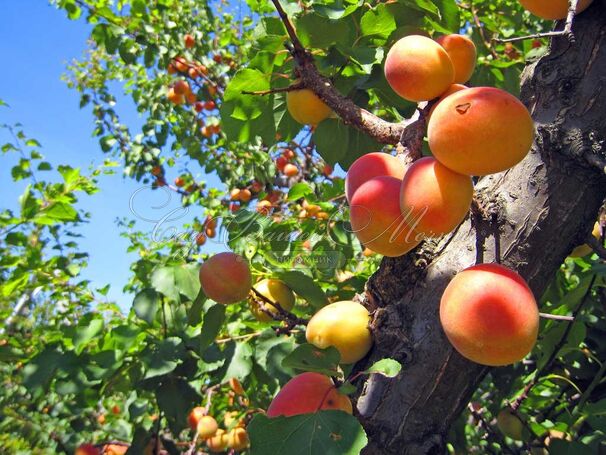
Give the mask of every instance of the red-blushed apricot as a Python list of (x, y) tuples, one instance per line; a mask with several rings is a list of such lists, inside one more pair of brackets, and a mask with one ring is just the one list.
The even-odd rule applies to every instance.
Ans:
[[(286, 284), (280, 280), (274, 279), (264, 279), (255, 284), (255, 290), (272, 303), (278, 303), (283, 310), (290, 311), (295, 303), (295, 296), (291, 289)], [(254, 298), (250, 300), (250, 307), (251, 311), (257, 320), (264, 322), (269, 322), (273, 320), (271, 316), (262, 311), (259, 304)], [(272, 314), (278, 314), (278, 309), (266, 302), (262, 300), (265, 309)]]
[(103, 448), (103, 452), (102, 450), (103, 455), (125, 455), (129, 448), (129, 445), (125, 443), (123, 444), (109, 443), (111, 444), (106, 444)]
[[(566, 18), (568, 11), (568, 0), (520, 0), (521, 6), (533, 14), (544, 19), (551, 20), (557, 20)], [(582, 12), (591, 4), (593, 0), (579, 0), (576, 11), (578, 13)]]
[(384, 256), (395, 257), (403, 255), (419, 244), (423, 237), (413, 231), (414, 220), (407, 220), (403, 215), (400, 209), (399, 193), (402, 180), (389, 176), (380, 176), (367, 181), (356, 190), (350, 202), (350, 220), (352, 231), (363, 245)]
[(427, 101), (439, 96), (447, 90), (455, 81), (455, 70), (447, 51), (432, 39), (419, 35), (409, 35), (399, 40), (392, 46), (387, 55), (384, 67), (386, 79), (393, 90), (403, 98), (413, 102)]
[(482, 176), (507, 170), (519, 162), (528, 154), (534, 140), (534, 123), (527, 109), (516, 97), (500, 89), (489, 87), (476, 87), (459, 91), (445, 98), (435, 109), (428, 123), (428, 134), (429, 146), (435, 158), (448, 168), (460, 174)]
[(201, 418), (206, 415), (206, 411), (205, 408), (201, 407), (194, 407), (190, 412), (187, 419), (189, 425), (191, 429), (195, 431), (197, 427), (197, 425)]
[(342, 410), (352, 415), (353, 410), (351, 401), (347, 396), (339, 392), (329, 377), (318, 373), (310, 372), (305, 372), (294, 377), (284, 385), (272, 401), (267, 411), (267, 417), (290, 416), (310, 413), (314, 413), (320, 410)]
[(80, 445), (77, 449), (76, 448), (75, 455), (100, 455), (100, 451), (92, 444), (88, 443)]
[(440, 311), (440, 320), (446, 336), (457, 351), (466, 358), (480, 364), (491, 366), (503, 366), (522, 360), (532, 349), (536, 342), (539, 328), (539, 312), (535, 299), (525, 280), (511, 269), (497, 264), (480, 264), (466, 269), (456, 275), (448, 285), (441, 298)]
[[(230, 252), (223, 252), (215, 255), (208, 259), (201, 265), (199, 275), (201, 286), (206, 296), (215, 301), (222, 304), (228, 304), (237, 302), (246, 298), (252, 286), (252, 278), (250, 269), (245, 259), (238, 255)], [(207, 227), (206, 235), (211, 238), (214, 237), (209, 234)]]
[(432, 117), (431, 116), (438, 105), (445, 99), (450, 95), (457, 92), (468, 88), (467, 86), (460, 84), (452, 84), (447, 90), (447, 91), (443, 93), (430, 110), (428, 115), (428, 119)]
[(213, 436), (217, 433), (218, 429), (218, 425), (215, 419), (211, 416), (205, 415), (200, 418), (197, 424), (196, 430), (198, 435), (201, 439), (207, 439)]
[(346, 197), (349, 202), (355, 191), (365, 182), (375, 177), (382, 176), (391, 176), (399, 179), (403, 178), (406, 171), (405, 165), (395, 157), (389, 154), (380, 152), (372, 152), (364, 155), (357, 159), (349, 168), (346, 177), (345, 185), (346, 189)]
[(248, 434), (245, 429), (240, 427), (236, 427), (231, 430), (227, 433), (227, 447), (237, 451), (241, 451), (247, 448), (250, 444)]
[(464, 35), (452, 34), (439, 37), (436, 41), (443, 47), (449, 56), (453, 65), (455, 73), (454, 82), (461, 84), (466, 83), (471, 77), (475, 68), (477, 55), (476, 47), (471, 39)]
[(190, 34), (186, 34), (184, 37), (184, 44), (187, 49), (190, 49), (194, 47), (195, 43), (195, 37)]
[(184, 95), (190, 92), (190, 87), (187, 81), (181, 80), (179, 80), (174, 83), (173, 88), (174, 92), (178, 95)]
[(299, 170), (297, 166), (291, 163), (288, 163), (284, 166), (283, 171), (284, 175), (289, 176), (287, 177), (292, 177), (296, 176), (299, 172)]
[[(577, 257), (582, 257), (587, 255), (593, 251), (592, 247), (587, 244), (583, 244), (573, 249), (569, 256), (574, 258)], [(592, 231), (592, 236), (599, 241), (602, 235), (601, 228), (599, 221), (596, 222)]]
[(218, 429), (214, 436), (206, 440), (207, 446), (211, 452), (217, 453), (225, 451), (227, 447), (227, 435), (224, 429)]
[(315, 126), (328, 117), (332, 111), (311, 89), (301, 89), (287, 92), (286, 98), (288, 110), (293, 119), (302, 124)]
[(242, 385), (238, 379), (236, 378), (230, 378), (228, 382), (229, 386), (233, 392), (237, 395), (243, 395), (246, 393), (245, 392)]
[(252, 194), (250, 190), (246, 188), (242, 189), (241, 188), (239, 195), (239, 200), (242, 202), (247, 202), (251, 200)]
[(431, 157), (425, 157), (413, 163), (407, 171), (402, 182), (400, 194), (400, 205), (403, 215), (408, 219), (413, 219), (417, 221), (414, 231), (426, 237), (439, 236), (452, 231), (461, 223), (469, 211), (473, 195), (473, 185), (471, 177), (453, 172)]
[(366, 355), (372, 346), (373, 341), (371, 333), (368, 327), (370, 322), (370, 315), (367, 309), (359, 303), (351, 301), (340, 301), (328, 305), (320, 309), (310, 320), (306, 329), (306, 338), (308, 342), (322, 349), (332, 346), (339, 350), (342, 364), (349, 364), (357, 362)]
[(185, 96), (177, 94), (172, 86), (168, 91), (167, 97), (173, 104), (178, 105), (185, 104), (186, 100)]

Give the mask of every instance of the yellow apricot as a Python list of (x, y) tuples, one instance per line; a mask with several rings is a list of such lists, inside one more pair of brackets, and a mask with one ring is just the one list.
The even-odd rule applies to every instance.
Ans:
[[(581, 257), (585, 256), (591, 253), (594, 250), (587, 244), (582, 244), (573, 249), (569, 256), (574, 258)], [(592, 231), (592, 236), (596, 238), (599, 241), (601, 238), (601, 227), (599, 222), (600, 221), (596, 222)]]
[[(283, 310), (290, 311), (295, 303), (295, 296), (291, 289), (282, 281), (275, 279), (264, 279), (255, 284), (255, 288), (260, 294), (273, 303), (277, 302)], [(273, 320), (270, 316), (261, 310), (259, 303), (255, 301), (257, 299), (250, 299), (250, 309), (256, 319), (262, 322), (269, 322)], [(273, 314), (278, 314), (278, 309), (264, 301), (262, 302), (266, 310)]]
[(308, 342), (322, 349), (333, 346), (338, 350), (341, 356), (341, 363), (348, 364), (357, 362), (367, 354), (372, 345), (372, 336), (368, 327), (370, 322), (370, 315), (367, 309), (359, 303), (351, 301), (340, 301), (328, 305), (319, 310), (308, 323), (306, 331), (306, 338)]
[[(520, 0), (521, 6), (533, 14), (544, 19), (551, 20), (557, 20), (566, 18), (568, 11), (568, 0)], [(593, 0), (579, 0), (576, 11), (578, 13), (582, 12), (591, 4)]]
[(310, 89), (301, 89), (287, 92), (286, 98), (287, 104), (287, 108), (291, 116), (299, 123), (315, 126), (328, 117), (331, 113), (331, 109)]

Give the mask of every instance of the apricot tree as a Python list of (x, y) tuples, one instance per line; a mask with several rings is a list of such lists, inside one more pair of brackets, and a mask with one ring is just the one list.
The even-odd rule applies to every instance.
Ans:
[[(120, 164), (125, 174), (160, 194), (177, 194), (181, 205), (194, 213), (180, 234), (164, 238), (139, 230), (132, 220), (119, 224), (138, 256), (125, 291), (135, 296), (128, 315), (110, 303), (95, 304), (100, 293), (77, 280), (80, 255), (62, 249), (52, 263), (41, 262), (42, 252), (63, 226), (78, 226), (73, 191), (94, 192), (94, 186), (73, 169), (60, 167), (63, 187), (37, 184), (27, 157), (13, 168), (14, 179), (33, 178), (18, 212), (4, 211), (0, 303), (7, 316), (0, 351), (7, 386), (0, 394), (4, 408), (2, 449), (79, 453), (186, 453), (225, 452), (343, 454), (524, 453), (597, 453), (604, 448), (606, 351), (602, 343), (606, 313), (603, 203), (606, 196), (605, 122), (606, 8), (604, 1), (413, 0), (361, 3), (342, 1), (229, 3), (203, 0), (55, 0), (70, 18), (91, 24), (91, 52), (71, 65), (67, 83), (80, 92), (82, 108), (90, 109), (101, 150)], [(123, 125), (119, 109), (129, 99), (142, 115), (141, 125)], [(6, 153), (27, 148), (15, 139), (1, 149)], [(36, 287), (27, 276), (38, 277), (44, 298), (33, 298)], [(28, 297), (19, 308), (12, 302), (19, 294)], [(113, 92), (121, 81), (127, 98)], [(44, 269), (59, 270), (51, 280)], [(32, 413), (34, 425), (22, 425)]]

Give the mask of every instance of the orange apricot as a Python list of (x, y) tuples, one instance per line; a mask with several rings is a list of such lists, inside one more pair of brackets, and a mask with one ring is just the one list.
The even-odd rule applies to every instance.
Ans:
[(447, 168), (431, 157), (426, 157), (417, 161), (409, 167), (402, 182), (400, 196), (400, 205), (403, 215), (409, 220), (416, 220), (414, 231), (427, 237), (440, 236), (453, 230), (463, 221), (469, 211), (473, 195), (473, 183), (469, 176), (456, 173)]
[[(557, 20), (566, 18), (568, 13), (568, 0), (520, 0), (520, 5), (533, 14), (544, 19), (551, 20)], [(582, 12), (591, 4), (593, 0), (579, 0), (576, 11), (578, 13)]]
[(299, 172), (299, 170), (297, 166), (291, 163), (287, 163), (284, 167), (283, 169), (283, 173), (288, 177), (292, 177), (296, 176)]
[(250, 190), (246, 188), (242, 189), (241, 188), (239, 195), (239, 200), (242, 202), (247, 202), (251, 200), (252, 194)]
[(190, 427), (193, 431), (195, 431), (197, 427), (198, 423), (202, 417), (206, 415), (206, 411), (204, 407), (197, 406), (192, 409), (188, 415), (187, 419)]
[(537, 339), (539, 325), (539, 311), (532, 292), (522, 277), (509, 268), (496, 264), (480, 264), (466, 269), (456, 275), (447, 286), (442, 296), (440, 306), (440, 320), (446, 336), (457, 351), (466, 358), (477, 363), (490, 366), (505, 366), (521, 360), (531, 351)]
[(384, 66), (385, 76), (392, 89), (403, 98), (413, 102), (427, 101), (437, 97), (444, 93), (455, 80), (455, 71), (452, 61), (444, 48), (432, 39), (419, 35), (409, 35), (399, 40), (392, 46), (387, 55)]
[(271, 403), (267, 411), (267, 417), (288, 416), (311, 413), (314, 413), (320, 410), (342, 410), (352, 415), (353, 410), (351, 401), (347, 396), (339, 392), (332, 381), (328, 376), (313, 372), (306, 372), (296, 376), (286, 383), (274, 398)]
[(183, 73), (187, 72), (189, 67), (188, 63), (186, 59), (182, 57), (177, 57), (173, 60), (173, 64), (177, 71)]
[(350, 201), (355, 191), (365, 182), (375, 177), (382, 176), (391, 176), (400, 179), (404, 177), (406, 170), (404, 164), (395, 157), (389, 154), (380, 152), (374, 152), (366, 154), (359, 158), (350, 166), (346, 176), (345, 186), (347, 200)]
[(482, 176), (507, 170), (519, 162), (528, 154), (534, 140), (534, 123), (527, 109), (516, 97), (500, 89), (489, 87), (475, 87), (456, 92), (443, 100), (435, 109), (428, 123), (428, 134), (429, 146), (435, 158), (448, 168), (460, 174)]
[(173, 88), (174, 92), (178, 95), (184, 95), (190, 92), (190, 88), (188, 82), (183, 80), (179, 80), (174, 83)]
[(457, 34), (452, 34), (439, 37), (436, 41), (443, 47), (449, 56), (453, 65), (455, 73), (454, 82), (462, 84), (468, 81), (471, 77), (475, 68), (477, 55), (476, 47), (472, 40), (466, 36)]
[(223, 252), (215, 255), (208, 259), (201, 265), (199, 275), (201, 286), (206, 296), (215, 301), (222, 304), (228, 304), (237, 302), (246, 298), (252, 286), (252, 278), (250, 269), (245, 259), (235, 253), (227, 252)]
[[(255, 284), (255, 290), (272, 303), (277, 303), (283, 310), (290, 311), (295, 303), (295, 296), (293, 292), (285, 283), (280, 280), (274, 279), (264, 279)], [(274, 319), (265, 312), (261, 310), (259, 302), (250, 299), (250, 309), (256, 319), (262, 322), (269, 322)], [(261, 301), (266, 311), (274, 315), (278, 315), (278, 310), (275, 306), (271, 305), (262, 299)]]
[(245, 429), (240, 427), (236, 427), (231, 430), (227, 433), (227, 447), (237, 451), (241, 451), (247, 448), (250, 444), (248, 434)]
[(217, 433), (218, 429), (218, 425), (215, 419), (211, 416), (205, 415), (200, 418), (197, 423), (196, 429), (198, 436), (202, 439), (207, 439), (213, 436)]
[(175, 92), (174, 87), (170, 87), (172, 88), (169, 88), (167, 96), (168, 98), (173, 104), (178, 105), (184, 104), (186, 101), (185, 96), (178, 94)]
[(205, 441), (210, 451), (216, 453), (223, 452), (227, 447), (227, 435), (224, 429), (218, 429), (214, 436), (213, 436)]
[(194, 47), (195, 43), (195, 37), (190, 34), (186, 34), (184, 37), (184, 44), (187, 49), (190, 49)]
[(76, 455), (100, 455), (100, 451), (94, 445), (89, 443), (86, 443), (81, 445), (76, 449), (75, 454)]
[(363, 245), (384, 256), (395, 257), (403, 255), (415, 247), (422, 240), (422, 236), (415, 233), (407, 220), (403, 215), (400, 209), (399, 193), (402, 180), (389, 176), (379, 176), (368, 181), (359, 187), (354, 194), (350, 202), (350, 220), (352, 231)]
[(310, 89), (301, 89), (287, 92), (286, 98), (288, 110), (293, 119), (302, 124), (316, 125), (327, 118), (332, 112), (330, 108)]

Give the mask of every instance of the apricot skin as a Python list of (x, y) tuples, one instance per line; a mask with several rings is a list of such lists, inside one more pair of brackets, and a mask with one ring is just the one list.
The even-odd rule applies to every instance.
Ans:
[(518, 440), (520, 441), (524, 439), (524, 425), (522, 422), (510, 409), (504, 408), (498, 413), (497, 418), (497, 425), (500, 431), (506, 436), (514, 440)]
[(349, 168), (346, 177), (345, 185), (346, 189), (346, 197), (349, 202), (355, 191), (365, 182), (375, 177), (382, 176), (391, 176), (400, 179), (404, 177), (406, 170), (404, 164), (395, 157), (389, 154), (380, 152), (372, 152), (364, 155), (357, 159)]
[(454, 83), (465, 84), (471, 77), (475, 68), (477, 55), (476, 47), (471, 39), (464, 35), (452, 34), (439, 37), (436, 42), (442, 46), (449, 56), (454, 67), (455, 73)]
[[(274, 279), (264, 279), (255, 284), (255, 288), (259, 293), (272, 302), (277, 302), (284, 310), (289, 311), (292, 309), (295, 303), (295, 296), (291, 289), (282, 281)], [(256, 319), (262, 322), (268, 322), (272, 321), (272, 318), (261, 310), (256, 302), (251, 301), (250, 309)], [(271, 305), (266, 302), (262, 302), (267, 310), (273, 314), (277, 314), (278, 312), (277, 308)]]
[(245, 449), (250, 445), (247, 431), (243, 428), (237, 427), (227, 432), (227, 447), (233, 449), (237, 451), (241, 451)]
[[(533, 14), (544, 19), (551, 20), (557, 20), (566, 18), (568, 11), (568, 0), (520, 0), (520, 5)], [(579, 13), (583, 11), (591, 4), (593, 0), (579, 0), (576, 12)]]
[(199, 419), (197, 426), (197, 430), (198, 434), (201, 439), (207, 439), (215, 435), (218, 430), (218, 425), (216, 421), (213, 417), (209, 416), (204, 416)]
[(453, 230), (461, 223), (469, 211), (473, 195), (473, 184), (471, 178), (454, 172), (447, 168), (431, 157), (425, 157), (415, 162), (408, 170), (402, 182), (400, 196), (400, 206), (403, 214), (410, 214), (410, 218), (418, 221), (414, 228), (415, 232), (422, 234), (427, 237), (440, 236)]
[(336, 388), (330, 378), (321, 374), (312, 372), (306, 372), (296, 376), (286, 383), (274, 398), (271, 403), (267, 411), (267, 417), (290, 416), (302, 414), (314, 413), (320, 410), (341, 410), (351, 415), (353, 411), (351, 400), (345, 395), (340, 393)]
[(388, 176), (380, 176), (369, 180), (357, 189), (350, 202), (350, 220), (352, 231), (363, 245), (382, 255), (390, 257), (398, 257), (413, 249), (422, 240), (422, 236), (415, 233), (400, 209), (399, 193), (402, 180)]
[[(573, 249), (569, 256), (570, 257), (576, 258), (585, 256), (591, 253), (593, 250), (591, 246), (587, 244), (582, 244)], [(592, 231), (592, 236), (600, 242), (601, 236), (601, 230), (600, 223), (596, 222)]]
[(201, 265), (199, 275), (201, 286), (206, 296), (215, 301), (222, 304), (228, 304), (237, 302), (246, 298), (252, 286), (252, 279), (249, 267), (245, 259), (238, 255), (230, 252), (225, 252), (216, 254), (210, 258)]
[(205, 441), (210, 451), (216, 453), (225, 451), (228, 443), (226, 431), (222, 429), (218, 429), (214, 436), (213, 436)]
[(456, 350), (464, 357), (477, 363), (490, 366), (502, 366), (511, 364), (522, 359), (531, 351), (537, 340), (539, 321), (539, 314), (536, 302), (532, 293), (525, 281), (516, 272), (497, 264), (481, 264), (469, 268), (457, 274), (448, 285), (442, 297), (440, 307), (440, 320), (447, 337)]
[(429, 121), (428, 128), (429, 146), (435, 158), (448, 168), (460, 174), (482, 176), (507, 170), (522, 160), (530, 150), (534, 137), (534, 123), (526, 107), (514, 96), (502, 90), (490, 87), (477, 87), (459, 91), (447, 97), (436, 107)]
[(341, 363), (346, 364), (355, 363), (364, 357), (373, 345), (372, 336), (368, 327), (370, 322), (370, 315), (367, 309), (359, 303), (351, 301), (340, 301), (328, 305), (319, 310), (308, 323), (306, 331), (306, 338), (308, 342), (322, 349), (332, 346), (338, 350), (341, 356)]
[(384, 67), (386, 79), (393, 90), (404, 99), (415, 102), (428, 101), (441, 95), (455, 80), (455, 70), (450, 58), (444, 48), (430, 38), (418, 35), (409, 35), (399, 40), (392, 46), (387, 55)]
[(315, 126), (319, 123), (327, 118), (331, 113), (331, 109), (310, 89), (302, 89), (300, 90), (294, 90), (287, 92), (286, 98), (288, 110), (293, 119), (302, 124)]
[(440, 97), (432, 107), (428, 115), (428, 119), (432, 117), (431, 116), (438, 105), (445, 99), (450, 95), (457, 92), (469, 88), (466, 86), (461, 84), (455, 83), (450, 86)]

